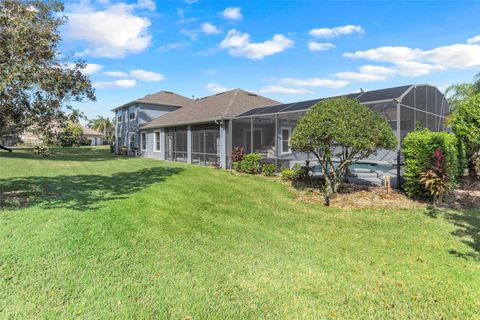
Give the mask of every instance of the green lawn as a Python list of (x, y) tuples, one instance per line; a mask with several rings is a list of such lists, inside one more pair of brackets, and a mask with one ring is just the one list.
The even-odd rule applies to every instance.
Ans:
[(137, 158), (113, 157), (103, 148), (62, 149), (47, 159), (41, 159), (26, 150), (0, 154), (0, 202), (3, 208), (0, 212), (0, 318), (68, 318), (105, 319), (109, 318), (210, 319), (480, 319), (480, 212), (443, 212), (435, 217), (422, 210), (348, 211), (299, 202), (287, 188), (275, 180), (254, 176), (237, 176), (223, 170)]

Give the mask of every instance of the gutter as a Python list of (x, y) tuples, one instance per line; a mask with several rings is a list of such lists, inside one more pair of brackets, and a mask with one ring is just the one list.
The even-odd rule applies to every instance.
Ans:
[(144, 126), (139, 127), (138, 131), (139, 130), (146, 130), (151, 129), (166, 128), (180, 126), (196, 124), (200, 124), (204, 123), (222, 121), (230, 120), (233, 118), (229, 117), (225, 117), (221, 116), (223, 117), (215, 117), (196, 120), (179, 122), (172, 123), (161, 125), (162, 124), (158, 125), (147, 126), (148, 124)]

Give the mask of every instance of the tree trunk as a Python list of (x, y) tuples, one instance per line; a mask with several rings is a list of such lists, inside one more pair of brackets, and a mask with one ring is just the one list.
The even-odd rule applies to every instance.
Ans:
[(7, 151), (11, 153), (13, 150), (2, 145), (0, 145), (0, 149), (6, 150)]

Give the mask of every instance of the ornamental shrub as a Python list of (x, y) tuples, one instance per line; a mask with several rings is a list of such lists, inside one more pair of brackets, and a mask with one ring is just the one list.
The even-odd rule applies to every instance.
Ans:
[(452, 134), (444, 132), (432, 132), (427, 129), (422, 130), (416, 131), (408, 133), (403, 142), (403, 153), (405, 157), (404, 190), (408, 196), (419, 199), (430, 199), (432, 195), (421, 181), (422, 174), (433, 168), (435, 164), (435, 153), (437, 149), (441, 151), (443, 155), (443, 162), (442, 167), (445, 175), (449, 177), (450, 188), (456, 183), (465, 165), (459, 162), (459, 152), (457, 146), (458, 142), (456, 137)]
[(293, 181), (294, 179), (295, 174), (293, 170), (286, 168), (284, 169), (282, 169), (280, 173), (281, 177), (282, 180), (287, 181)]
[(246, 173), (255, 174), (260, 173), (261, 169), (261, 167), (260, 162), (262, 158), (261, 155), (255, 153), (251, 153), (244, 156), (243, 160), (236, 162), (235, 166), (236, 170), (242, 172)]
[(276, 171), (276, 167), (275, 164), (271, 163), (267, 163), (262, 166), (262, 171), (263, 175), (268, 176), (272, 176), (274, 175)]
[(442, 200), (442, 197), (450, 191), (452, 187), (451, 178), (448, 174), (444, 169), (444, 162), (445, 158), (443, 153), (440, 148), (437, 148), (434, 153), (433, 162), (429, 169), (421, 173), (421, 177), (420, 181), (423, 185), (429, 192), (433, 199), (433, 205), (437, 204), (437, 202)]
[(294, 173), (294, 180), (297, 181), (308, 181), (311, 177), (312, 171), (313, 173), (313, 168), (308, 164), (303, 165), (299, 163), (295, 163), (292, 168), (292, 170)]
[(232, 162), (234, 163), (239, 162), (243, 160), (245, 155), (244, 148), (242, 147), (234, 147), (232, 151)]

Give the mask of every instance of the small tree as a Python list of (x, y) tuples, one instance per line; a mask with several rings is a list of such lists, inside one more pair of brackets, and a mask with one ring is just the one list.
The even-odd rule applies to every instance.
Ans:
[(66, 125), (63, 132), (59, 134), (60, 143), (62, 147), (72, 147), (72, 146), (76, 147), (84, 145), (89, 145), (88, 139), (84, 138), (82, 126), (80, 124), (71, 122)]
[(469, 162), (469, 172), (471, 176), (476, 175), (478, 176), (480, 173), (475, 170), (476, 165), (475, 160), (476, 156), (480, 151), (480, 93), (458, 104), (450, 115), (449, 121), (456, 136), (465, 144), (467, 155)]
[(326, 182), (327, 195), (337, 192), (340, 182), (345, 179), (348, 166), (375, 153), (380, 149), (393, 150), (397, 145), (397, 140), (386, 120), (376, 113), (355, 100), (344, 98), (335, 98), (319, 102), (308, 111), (306, 115), (299, 120), (293, 132), (291, 139), (291, 146), (293, 150), (310, 153), (316, 157), (322, 168)]

